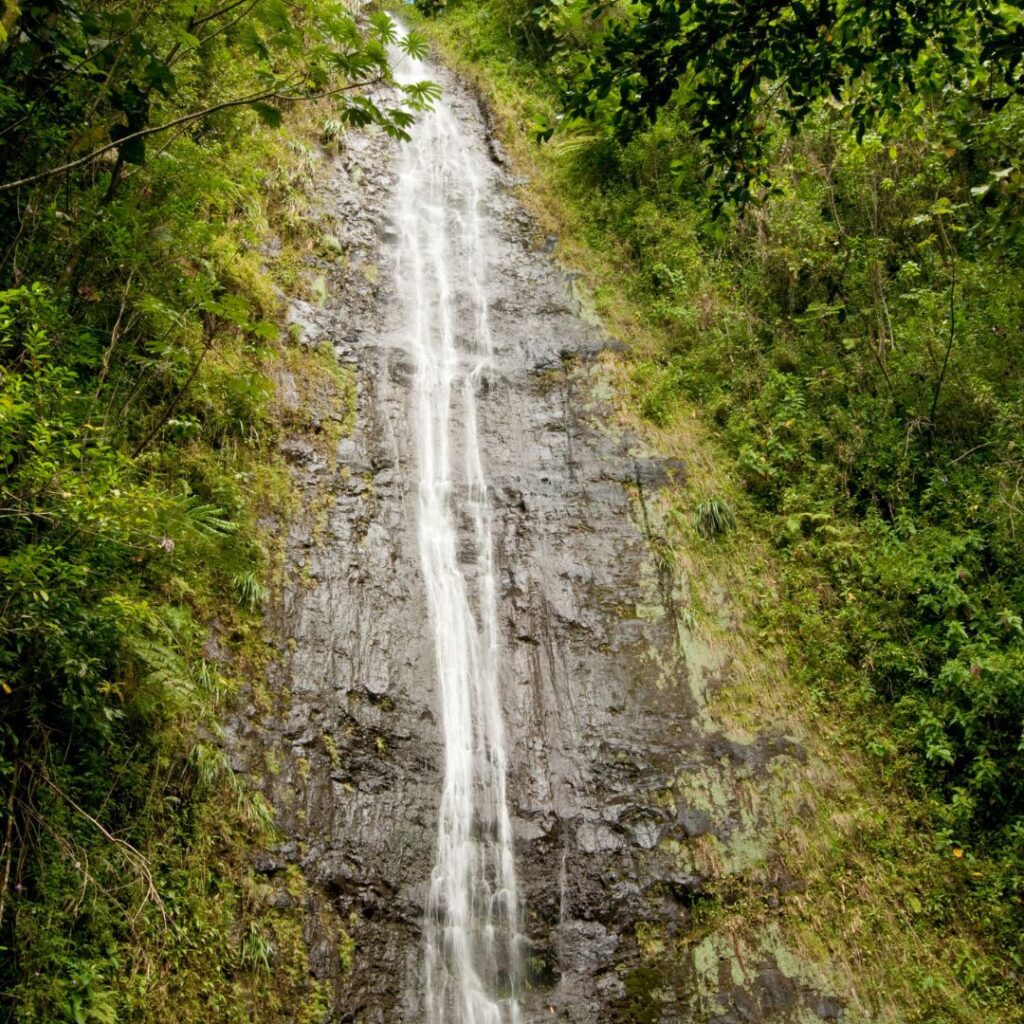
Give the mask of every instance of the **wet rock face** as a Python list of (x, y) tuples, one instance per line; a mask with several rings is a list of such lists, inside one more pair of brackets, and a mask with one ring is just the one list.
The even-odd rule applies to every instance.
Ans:
[[(672, 955), (713, 881), (695, 867), (687, 845), (709, 838), (726, 845), (750, 823), (726, 792), (735, 777), (750, 779), (800, 753), (793, 744), (770, 736), (748, 747), (723, 738), (708, 721), (698, 694), (708, 658), (692, 656), (673, 604), (672, 584), (654, 571), (645, 532), (644, 497), (686, 470), (639, 452), (636, 440), (610, 428), (607, 375), (598, 356), (607, 339), (580, 318), (571, 282), (536, 242), (474, 100), (456, 81), (437, 73), (461, 119), (473, 157), (485, 169), (494, 368), (479, 385), (480, 429), (494, 512), (501, 626), (501, 685), (509, 754), (509, 785), (530, 977), (523, 999), (523, 1021), (642, 1022), (836, 1019), (842, 1008), (782, 970), (768, 949), (739, 973), (730, 969), (727, 946), (695, 942), (693, 958)], [(329, 459), (294, 438), (282, 442), (308, 507), (290, 521), (284, 543), (288, 582), (271, 616), (280, 651), (268, 677), (269, 700), (239, 716), (231, 733), (237, 761), (264, 778), (287, 840), (256, 867), (273, 877), (297, 863), (315, 886), (307, 926), (315, 974), (331, 983), (331, 1021), (421, 1023), (422, 916), (434, 853), (443, 761), (432, 638), (419, 560), (410, 358), (403, 346), (402, 286), (394, 280), (392, 208), (395, 144), (370, 133), (354, 135), (344, 155), (325, 162), (318, 200), (325, 238), (315, 259), (313, 300), (293, 303), (292, 318), (304, 346), (332, 346), (340, 363), (356, 372), (359, 408), (354, 429)], [(726, 798), (708, 802), (679, 779), (695, 779)]]

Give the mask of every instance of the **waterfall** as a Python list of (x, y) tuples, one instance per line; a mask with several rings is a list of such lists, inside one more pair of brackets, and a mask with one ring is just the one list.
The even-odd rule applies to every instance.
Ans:
[[(406, 339), (415, 362), (415, 428), (419, 466), (419, 548), (433, 630), (445, 756), (435, 859), (425, 910), (425, 1016), (428, 1024), (513, 1024), (518, 1018), (518, 906), (511, 826), (506, 794), (506, 755), (498, 679), (498, 637), (491, 505), (477, 430), (476, 398), (492, 353), (481, 201), (484, 184), (478, 162), (452, 110), (442, 101), (429, 113), (418, 117), (411, 142), (402, 147), (396, 207), (398, 233), (397, 292), (406, 310)], [(409, 82), (431, 77), (427, 66), (403, 58), (396, 76)]]

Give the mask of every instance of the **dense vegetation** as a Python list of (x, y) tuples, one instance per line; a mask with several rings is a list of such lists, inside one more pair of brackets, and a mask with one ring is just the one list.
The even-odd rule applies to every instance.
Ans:
[(523, 108), (561, 168), (558, 181), (596, 252), (610, 253), (658, 343), (636, 363), (634, 381), (643, 415), (669, 429), (680, 411), (697, 402), (743, 481), (742, 515), (771, 539), (784, 571), (783, 600), (758, 612), (790, 645), (794, 664), (816, 698), (854, 723), (865, 752), (891, 780), (909, 785), (926, 809), (935, 847), (962, 876), (955, 912), (1002, 946), (1011, 979), (1024, 965), (1019, 936), (1024, 917), (1024, 504), (1024, 275), (1021, 226), (1024, 25), (1019, 3), (970, 2), (868, 4), (655, 0), (620, 5), (581, 0), (520, 3), (454, 1), (421, 9), (451, 23), (461, 51), (532, 97)]
[[(298, 922), (266, 907), (243, 850), (271, 835), (270, 810), (233, 775), (217, 744), (218, 711), (239, 677), (260, 667), (259, 611), (271, 556), (254, 525), (263, 506), (283, 504), (270, 373), (289, 345), (278, 333), (279, 285), (296, 289), (306, 152), (288, 124), (312, 106), (331, 133), (372, 123), (401, 137), (409, 115), (376, 106), (359, 87), (388, 77), (389, 19), (376, 15), (361, 29), (334, 0), (1, 3), (0, 24), (0, 976), (5, 1021), (320, 1019), (324, 1005), (308, 974)], [(531, 87), (537, 135), (556, 151), (594, 247), (613, 254), (661, 344), (635, 365), (636, 398), (648, 419), (669, 429), (688, 401), (701, 405), (742, 481), (746, 497), (731, 510), (719, 495), (703, 495), (709, 537), (726, 535), (745, 519), (771, 539), (784, 570), (784, 601), (759, 612), (792, 645), (794, 665), (823, 706), (849, 716), (880, 772), (912, 787), (927, 809), (937, 851), (963, 871), (956, 912), (1001, 943), (1011, 971), (1024, 972), (1024, 518), (1023, 22), (1020, 4), (978, 0), (911, 3), (642, 0), (625, 6), (581, 0), (451, 0), (466, 45), (501, 53)], [(271, 225), (285, 245), (271, 270), (261, 245)], [(413, 108), (433, 95), (425, 85), (407, 89)]]
[[(270, 809), (233, 774), (217, 743), (219, 710), (237, 675), (257, 678), (262, 655), (258, 616), (270, 554), (253, 525), (262, 507), (284, 505), (287, 485), (273, 457), (276, 422), (269, 375), (289, 343), (278, 331), (280, 285), (296, 288), (308, 148), (286, 122), (312, 109), (333, 134), (372, 123), (402, 138), (415, 110), (434, 95), (430, 84), (407, 86), (404, 109), (379, 108), (360, 88), (391, 77), (386, 54), (396, 29), (382, 13), (358, 27), (344, 4), (329, 1), (138, 2), (74, 0), (16, 5), (7, 0), (0, 30), (0, 785), (4, 797), (0, 833), (0, 1018), (22, 1022), (254, 1019), (318, 1020), (324, 1007), (309, 976), (300, 924), (267, 906), (243, 850), (273, 832)], [(271, 223), (284, 247), (270, 271), (261, 248)]]

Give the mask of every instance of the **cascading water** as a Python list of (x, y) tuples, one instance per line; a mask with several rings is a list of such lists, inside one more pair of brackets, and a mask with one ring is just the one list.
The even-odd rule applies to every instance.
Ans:
[[(403, 147), (397, 191), (397, 291), (407, 306), (407, 340), (416, 365), (414, 396), (419, 463), (419, 546), (433, 628), (445, 750), (444, 782), (439, 814), (436, 855), (425, 913), (425, 1002), (427, 1024), (513, 1024), (518, 1018), (518, 906), (510, 818), (506, 798), (506, 756), (498, 678), (498, 639), (491, 510), (477, 431), (476, 397), (492, 352), (486, 284), (486, 260), (480, 207), (483, 183), (454, 112), (442, 101), (415, 124), (412, 141)], [(405, 59), (398, 64), (398, 81), (411, 82), (431, 77), (425, 64)]]

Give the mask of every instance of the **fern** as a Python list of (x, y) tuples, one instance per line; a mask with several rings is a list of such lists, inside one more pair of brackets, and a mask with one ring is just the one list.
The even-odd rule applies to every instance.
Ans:
[(196, 499), (190, 499), (185, 505), (183, 512), (186, 524), (197, 533), (209, 536), (223, 536), (233, 533), (238, 529), (237, 524), (226, 517), (226, 513), (218, 507), (210, 504), (200, 502)]

